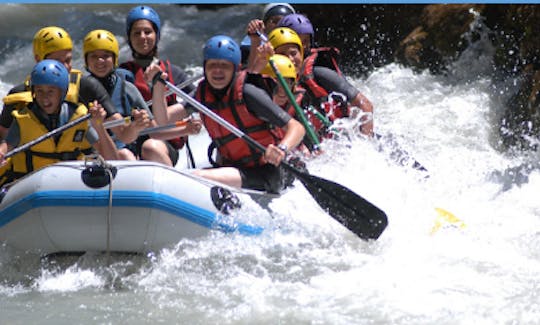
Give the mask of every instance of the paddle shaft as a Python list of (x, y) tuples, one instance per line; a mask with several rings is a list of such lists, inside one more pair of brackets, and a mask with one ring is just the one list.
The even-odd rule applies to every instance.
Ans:
[[(367, 240), (372, 239), (376, 239), (382, 234), (388, 223), (386, 214), (380, 209), (349, 189), (337, 183), (309, 174), (298, 169), (289, 163), (282, 161), (281, 164), (298, 178), (306, 188), (318, 204), (332, 217), (361, 238)], [(266, 151), (265, 147), (225, 120), (205, 106), (169, 82), (159, 78), (158, 80), (166, 85), (187, 102), (229, 131), (246, 142), (254, 148), (264, 153)]]
[(189, 120), (183, 120), (173, 123), (165, 125), (147, 128), (143, 130), (139, 133), (139, 136), (141, 136), (159, 132), (177, 127), (183, 126), (189, 123)]
[[(203, 75), (197, 75), (193, 77), (186, 80), (177, 86), (177, 87), (181, 89), (203, 78)], [(168, 96), (174, 93), (172, 90), (170, 90), (166, 92), (165, 96)], [(145, 102), (149, 106), (151, 106), (153, 102), (153, 100), (151, 99)]]
[(29, 148), (50, 138), (58, 134), (91, 118), (91, 114), (87, 114), (61, 126), (39, 137), (16, 148), (8, 152), (4, 156), (4, 160), (14, 155), (29, 149)]
[(287, 83), (272, 59), (270, 57), (269, 62), (272, 69), (276, 75), (278, 80), (285, 92), (291, 104), (294, 108), (297, 116), (300, 120), (306, 130), (308, 136), (312, 143), (312, 148), (310, 148), (310, 151), (320, 151), (320, 143), (319, 139), (314, 130), (312, 126), (307, 119), (305, 114), (296, 101), (296, 99)]
[(205, 106), (200, 103), (196, 100), (168, 81), (159, 78), (158, 80), (163, 83), (177, 95), (193, 106), (199, 111), (203, 113), (211, 118), (220, 124), (224, 127), (229, 131), (238, 137), (243, 139), (255, 148), (265, 153), (266, 148), (248, 136), (243, 132), (227, 121), (223, 119), (218, 115)]

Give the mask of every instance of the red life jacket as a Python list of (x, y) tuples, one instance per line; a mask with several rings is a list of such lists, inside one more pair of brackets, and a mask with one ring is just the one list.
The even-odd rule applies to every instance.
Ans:
[[(196, 99), (209, 108), (222, 118), (239, 129), (265, 147), (271, 144), (275, 144), (279, 143), (280, 138), (274, 127), (260, 119), (250, 112), (247, 107), (243, 98), (243, 91), (246, 72), (242, 71), (238, 73), (224, 97), (220, 101), (215, 97), (210, 90), (206, 80), (203, 80), (198, 86), (196, 94)], [(221, 160), (219, 165), (224, 166), (249, 167), (260, 166), (264, 164), (261, 159), (264, 154), (256, 149), (250, 147), (245, 140), (238, 137), (206, 115), (202, 114), (201, 118), (204, 125), (218, 150)]]
[(311, 106), (312, 105), (322, 113), (325, 114), (330, 121), (334, 121), (335, 119), (349, 116), (350, 109), (348, 104), (344, 106), (336, 101), (328, 101), (329, 92), (316, 82), (313, 71), (315, 66), (323, 66), (331, 69), (337, 72), (339, 76), (343, 76), (337, 62), (339, 51), (337, 48), (324, 47), (311, 49), (310, 55), (305, 58), (302, 68), (299, 82), (307, 91)]
[[(144, 76), (144, 68), (139, 65), (134, 61), (130, 61), (123, 63), (119, 66), (130, 71), (134, 74), (135, 80), (134, 84), (142, 95), (145, 101), (152, 99), (152, 91), (149, 86), (146, 82)], [(160, 60), (159, 64), (162, 71), (166, 71), (168, 75), (168, 81), (174, 84), (171, 66), (169, 60), (164, 61)], [(180, 137), (176, 138), (167, 140), (175, 149), (181, 149), (184, 145), (186, 141), (186, 137)], [(167, 105), (169, 106), (177, 103), (176, 96), (175, 94), (170, 94), (166, 99)]]
[[(324, 125), (320, 119), (316, 117), (314, 113), (307, 109), (307, 105), (309, 105), (306, 98), (306, 91), (301, 85), (296, 85), (294, 94), (295, 96), (296, 102), (303, 111), (306, 117), (309, 124), (313, 127), (314, 131), (318, 134), (324, 129)], [(294, 117), (300, 121), (300, 118), (296, 118), (296, 111), (293, 105), (290, 105), (288, 109), (289, 114)]]

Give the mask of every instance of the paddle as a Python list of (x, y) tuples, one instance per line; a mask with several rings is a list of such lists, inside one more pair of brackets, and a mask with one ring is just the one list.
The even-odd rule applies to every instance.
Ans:
[(311, 146), (310, 151), (320, 151), (320, 142), (312, 126), (307, 119), (304, 112), (297, 103), (295, 98), (290, 88), (286, 82), (283, 76), (280, 72), (272, 58), (269, 59), (269, 64), (276, 76), (281, 86), (285, 91), (290, 103), (292, 104), (295, 110), (296, 114), (299, 118), (304, 127), (311, 142)]
[(456, 227), (460, 229), (465, 229), (466, 225), (463, 221), (450, 212), (444, 209), (440, 208), (435, 208), (437, 215), (434, 225), (430, 231), (430, 235), (434, 235), (438, 230), (446, 225), (450, 225)]
[(66, 130), (87, 120), (91, 118), (91, 114), (87, 114), (61, 126), (39, 137), (16, 148), (8, 152), (4, 156), (4, 160), (14, 155), (29, 149), (31, 147), (52, 137)]
[(147, 128), (143, 130), (138, 134), (141, 136), (159, 132), (165, 130), (178, 127), (183, 126), (189, 123), (189, 120), (182, 120), (174, 123), (168, 124), (166, 125), (153, 127)]
[[(198, 81), (203, 78), (203, 75), (197, 75), (193, 77), (186, 80), (178, 85), (177, 87), (181, 89)], [(151, 106), (153, 102), (153, 100), (151, 99), (147, 101), (146, 102), (147, 106)], [(166, 92), (165, 96), (168, 96), (172, 94), (173, 93), (172, 90), (170, 90)]]
[[(428, 173), (428, 170), (420, 163), (408, 152), (402, 148), (400, 146), (393, 138), (384, 139), (382, 135), (375, 133), (374, 135), (376, 140), (379, 142), (379, 151), (385, 151), (382, 144), (386, 144), (386, 146), (390, 147), (390, 152), (388, 152), (389, 157), (400, 165), (406, 167), (410, 166), (412, 168), (425, 173)], [(426, 174), (425, 178), (429, 177), (429, 174)]]
[[(284, 161), (280, 164), (297, 177), (307, 189), (317, 203), (332, 217), (361, 238), (367, 240), (372, 239), (376, 239), (382, 234), (388, 223), (386, 214), (374, 205), (349, 189), (339, 184), (307, 173)], [(266, 148), (240, 130), (199, 102), (169, 82), (159, 78), (157, 79), (166, 85), (177, 95), (196, 108), (197, 110), (211, 118), (225, 128), (238, 137), (242, 139), (255, 149), (265, 152)]]
[[(161, 126), (151, 127), (144, 129), (139, 132), (139, 136), (141, 136), (159, 132), (173, 128), (183, 126), (185, 125), (190, 121), (186, 120), (183, 120), (173, 123)], [(131, 117), (123, 117), (125, 118), (109, 121), (103, 123), (104, 128), (109, 129), (118, 126), (128, 124), (131, 122)]]

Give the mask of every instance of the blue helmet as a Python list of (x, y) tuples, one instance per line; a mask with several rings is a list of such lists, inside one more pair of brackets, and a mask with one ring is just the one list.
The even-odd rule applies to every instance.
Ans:
[(67, 93), (69, 85), (69, 73), (64, 65), (58, 61), (49, 59), (45, 59), (36, 64), (33, 69), (31, 73), (30, 79), (30, 83), (31, 87), (39, 85), (44, 85), (55, 86), (61, 89), (62, 93), (62, 100)]
[(237, 70), (241, 60), (241, 53), (240, 49), (238, 45), (231, 37), (222, 35), (218, 35), (214, 36), (207, 41), (203, 49), (203, 53), (204, 61), (207, 61), (209, 59), (218, 59), (230, 61), (234, 64)]
[(147, 20), (151, 22), (155, 28), (157, 36), (158, 41), (160, 37), (161, 23), (159, 16), (156, 11), (152, 8), (144, 5), (140, 5), (135, 7), (130, 10), (126, 18), (126, 30), (128, 38), (129, 39), (130, 32), (133, 24), (135, 21), (143, 19)]

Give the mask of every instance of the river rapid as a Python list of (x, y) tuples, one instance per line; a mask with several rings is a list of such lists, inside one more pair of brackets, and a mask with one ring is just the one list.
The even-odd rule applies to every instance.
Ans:
[[(171, 247), (143, 256), (107, 256), (96, 253), (45, 260), (0, 246), (0, 324), (432, 324), (537, 324), (540, 320), (540, 206), (537, 199), (540, 186), (540, 171), (533, 170), (525, 175), (511, 174), (512, 168), (539, 160), (536, 152), (506, 154), (500, 150), (499, 121), (505, 100), (513, 93), (512, 80), (494, 81), (490, 78), (493, 48), (485, 36), (477, 41), (441, 76), (390, 64), (376, 69), (364, 77), (350, 79), (374, 104), (375, 131), (384, 136), (382, 141), (369, 140), (352, 133), (350, 138), (323, 142), (325, 154), (306, 162), (311, 173), (345, 185), (386, 212), (389, 226), (377, 241), (364, 242), (323, 212), (299, 182), (265, 211), (249, 204), (242, 214), (267, 226), (263, 235), (252, 237), (216, 232), (197, 240), (184, 240)], [(131, 57), (125, 41), (124, 20), (130, 5), (22, 5), (0, 4), (0, 90), (4, 93), (23, 80), (32, 67), (31, 41), (34, 33), (43, 26), (54, 24), (67, 28), (76, 43), (74, 67), (82, 68), (81, 39), (90, 30), (100, 28), (112, 30), (122, 43), (121, 62)], [(240, 41), (246, 22), (260, 14), (262, 5), (252, 4), (226, 7), (215, 11), (202, 11), (193, 6), (153, 5), (164, 22), (160, 51), (189, 72), (199, 72), (203, 41), (216, 34), (227, 33)], [(389, 139), (427, 168), (429, 176), (408, 166), (399, 165), (389, 158), (390, 145)], [(448, 211), (462, 222), (444, 219), (438, 208)]]

